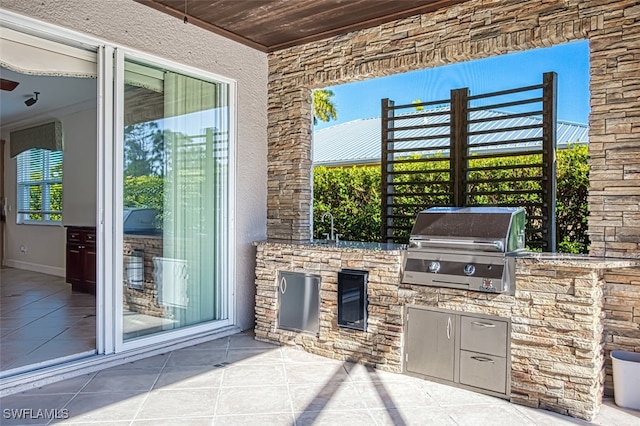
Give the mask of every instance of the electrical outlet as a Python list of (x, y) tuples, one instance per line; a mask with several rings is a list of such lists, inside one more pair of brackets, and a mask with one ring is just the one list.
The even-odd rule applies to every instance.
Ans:
[(20, 247), (20, 252), (24, 254), (27, 254), (27, 250), (28, 251), (26, 246), (22, 245)]

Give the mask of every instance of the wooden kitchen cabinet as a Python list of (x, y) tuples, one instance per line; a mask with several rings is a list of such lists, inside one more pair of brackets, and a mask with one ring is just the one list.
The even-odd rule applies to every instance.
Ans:
[(96, 229), (93, 227), (67, 227), (66, 254), (66, 282), (71, 283), (73, 291), (96, 294)]
[(510, 322), (507, 318), (412, 305), (406, 308), (405, 318), (404, 371), (408, 373), (500, 397), (510, 397)]

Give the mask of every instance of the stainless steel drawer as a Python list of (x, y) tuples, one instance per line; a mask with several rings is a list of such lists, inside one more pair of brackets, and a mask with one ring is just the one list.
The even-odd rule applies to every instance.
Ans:
[(504, 394), (506, 391), (506, 358), (493, 356), (480, 353), (462, 350), (460, 353), (459, 376), (460, 383), (466, 385), (488, 390)]
[(476, 317), (462, 316), (461, 321), (461, 349), (471, 351), (503, 357), (505, 357), (507, 352), (507, 344), (508, 338), (507, 333), (508, 327), (506, 321), (500, 321)]

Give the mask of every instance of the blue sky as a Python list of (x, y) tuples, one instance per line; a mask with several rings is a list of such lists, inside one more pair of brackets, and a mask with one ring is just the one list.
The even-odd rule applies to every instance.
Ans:
[(313, 128), (316, 130), (353, 120), (380, 116), (380, 99), (387, 98), (394, 100), (396, 105), (409, 104), (418, 98), (423, 102), (448, 98), (451, 89), (469, 87), (471, 95), (509, 89), (542, 83), (542, 73), (552, 71), (558, 73), (558, 119), (578, 123), (587, 123), (589, 111), (589, 50), (587, 41), (580, 41), (544, 48), (456, 64), (336, 86), (328, 87), (335, 93), (333, 99), (337, 109), (338, 119), (326, 123), (320, 122)]

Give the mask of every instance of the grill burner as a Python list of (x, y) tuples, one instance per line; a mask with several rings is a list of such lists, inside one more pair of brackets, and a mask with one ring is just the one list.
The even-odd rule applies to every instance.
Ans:
[(409, 247), (405, 255), (403, 271), (403, 283), (435, 286), (496, 293), (513, 293), (515, 277), (515, 257), (511, 255), (525, 248), (525, 212), (523, 208), (498, 207), (466, 207), (464, 208), (431, 208), (420, 212), (417, 217), (411, 234)]

